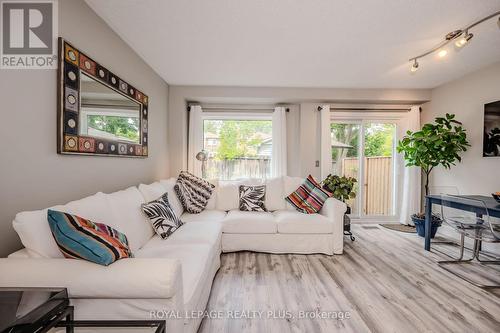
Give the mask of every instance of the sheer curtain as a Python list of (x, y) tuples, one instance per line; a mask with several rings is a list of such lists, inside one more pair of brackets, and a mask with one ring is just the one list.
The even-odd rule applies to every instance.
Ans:
[[(413, 225), (411, 218), (412, 214), (420, 212), (421, 194), (421, 171), (419, 167), (406, 167), (405, 165), (404, 170), (402, 192), (402, 198), (400, 215), (400, 223), (403, 224)], [(420, 106), (413, 106), (407, 116), (406, 128), (402, 132), (403, 136), (408, 130), (412, 131), (416, 131), (420, 130)]]
[(202, 107), (198, 105), (190, 106), (189, 116), (188, 141), (188, 171), (193, 174), (200, 177), (202, 176), (202, 166), (201, 162), (196, 159), (196, 154), (204, 148), (200, 145), (203, 141), (203, 131), (202, 112)]
[(287, 176), (287, 144), (286, 121), (286, 108), (280, 106), (275, 108), (272, 117), (272, 148), (271, 171), (271, 177)]
[(330, 109), (330, 105), (321, 105), (320, 108), (320, 123), (321, 129), (320, 144), (321, 158), (320, 171), (321, 177), (320, 181), (324, 180), (331, 172), (332, 166), (331, 140), (331, 128)]

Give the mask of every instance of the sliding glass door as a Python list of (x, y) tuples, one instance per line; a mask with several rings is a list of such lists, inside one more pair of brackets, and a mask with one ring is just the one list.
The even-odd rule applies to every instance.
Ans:
[(353, 177), (357, 179), (355, 190), (357, 198), (349, 200), (347, 204), (351, 207), (351, 216), (356, 217), (390, 217), (395, 215), (395, 164), (396, 122), (378, 120), (374, 121), (368, 120), (353, 120), (332, 120), (331, 128), (332, 143), (331, 147), (332, 157), (332, 173), (340, 176)]

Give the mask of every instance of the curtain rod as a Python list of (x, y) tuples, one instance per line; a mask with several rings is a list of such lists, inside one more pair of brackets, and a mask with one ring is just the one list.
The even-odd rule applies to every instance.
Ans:
[[(274, 108), (260, 108), (256, 107), (254, 108), (250, 107), (246, 108), (225, 106), (201, 106), (203, 110), (208, 110), (224, 112), (229, 111), (259, 111), (274, 112)], [(188, 105), (187, 110), (188, 111), (190, 111), (192, 105)], [(289, 108), (285, 108), (286, 113), (287, 112), (291, 111), (290, 110)], [(197, 104), (192, 104), (195, 105), (199, 105)]]
[[(343, 107), (330, 107), (330, 111), (335, 110), (357, 111), (403, 111), (408, 112), (412, 110), (410, 108), (404, 109), (406, 108), (363, 108)], [(321, 111), (322, 107), (318, 105), (317, 111)]]

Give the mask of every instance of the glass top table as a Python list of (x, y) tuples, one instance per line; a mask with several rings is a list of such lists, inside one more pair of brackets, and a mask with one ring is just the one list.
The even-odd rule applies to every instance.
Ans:
[[(106, 332), (147, 332), (164, 333), (166, 328), (166, 321), (154, 320), (74, 320), (74, 307), (70, 303), (67, 290), (64, 288), (0, 288), (0, 333), (25, 333), (64, 332), (68, 333), (79, 332), (98, 332), (100, 328), (104, 328)], [(116, 328), (117, 330), (109, 330), (109, 328)]]
[(69, 306), (68, 294), (66, 289), (56, 288), (0, 288), (0, 332), (18, 333), (23, 332), (33, 332), (42, 328), (46, 328), (55, 327), (58, 321), (65, 319), (72, 320), (73, 309)]

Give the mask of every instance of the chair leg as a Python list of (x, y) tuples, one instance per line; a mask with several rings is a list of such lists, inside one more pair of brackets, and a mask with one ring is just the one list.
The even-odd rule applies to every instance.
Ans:
[[(458, 245), (460, 250), (458, 258), (455, 258), (451, 255), (442, 251), (435, 249), (432, 250), (438, 252), (448, 257), (452, 258), (453, 259), (449, 261), (452, 262), (458, 261), (463, 262), (467, 262), (472, 260), (474, 258), (463, 260), (463, 259), (465, 247), (465, 237), (462, 233), (460, 236), (460, 241), (458, 244), (454, 242), (451, 243)], [(474, 249), (475, 247), (475, 242), (474, 244)]]
[[(472, 262), (475, 258), (479, 260), (479, 253), (481, 246), (480, 241), (476, 240), (474, 241), (472, 258), (464, 260), (463, 258), (464, 252), (464, 235), (461, 235), (461, 239), (460, 244), (461, 245), (459, 258), (455, 260), (438, 261), (438, 266), (439, 266), (454, 275), (468, 282), (477, 287), (484, 289), (493, 289), (500, 288), (500, 285), (486, 285), (478, 283), (469, 278), (450, 269), (445, 266), (451, 264), (453, 265), (468, 264)], [(491, 264), (500, 264), (500, 261), (492, 261)], [(482, 261), (483, 264), (488, 262)]]
[(496, 260), (484, 260), (480, 259), (480, 255), (479, 257), (481, 250), (481, 241), (479, 241), (479, 244), (476, 251), (475, 257), (477, 260), (479, 262), (483, 264), (500, 265), (500, 259)]

